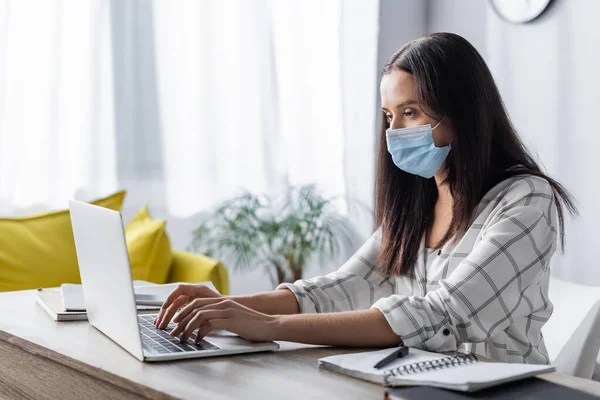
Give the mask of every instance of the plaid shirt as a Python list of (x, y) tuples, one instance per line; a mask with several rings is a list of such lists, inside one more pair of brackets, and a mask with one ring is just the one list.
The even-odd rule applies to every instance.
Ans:
[(282, 284), (277, 288), (289, 288), (295, 295), (302, 313), (322, 313), (377, 308), (383, 313), (394, 332), (401, 337), (405, 345), (438, 352), (453, 351), (473, 354), (500, 361), (523, 363), (549, 363), (541, 329), (552, 313), (553, 307), (548, 297), (549, 263), (556, 247), (556, 205), (551, 187), (546, 180), (531, 176), (519, 176), (502, 182), (489, 191), (478, 206), (473, 224), (458, 243), (446, 243), (441, 250), (426, 249), (422, 239), (414, 278), (384, 276), (377, 270), (376, 261), (381, 242), (381, 231), (376, 231), (348, 262), (337, 271), (322, 277), (297, 281), (293, 284)]

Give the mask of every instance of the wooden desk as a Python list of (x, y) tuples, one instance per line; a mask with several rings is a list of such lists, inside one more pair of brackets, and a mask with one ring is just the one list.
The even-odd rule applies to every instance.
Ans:
[[(317, 368), (317, 358), (358, 350), (341, 349), (281, 342), (281, 350), (274, 353), (262, 353), (151, 364), (140, 362), (85, 321), (56, 323), (35, 302), (35, 290), (0, 293), (0, 398), (22, 397), (39, 399), (150, 398), (160, 399), (175, 398), (239, 399), (306, 398), (382, 399), (385, 388)], [(544, 375), (544, 379), (600, 395), (600, 383), (552, 373)]]

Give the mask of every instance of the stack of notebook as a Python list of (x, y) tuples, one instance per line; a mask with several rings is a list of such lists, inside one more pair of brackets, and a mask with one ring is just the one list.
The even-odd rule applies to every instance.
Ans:
[(87, 320), (87, 316), (85, 311), (67, 311), (64, 309), (61, 292), (59, 288), (51, 288), (49, 289), (38, 289), (37, 293), (36, 302), (56, 321), (68, 321)]

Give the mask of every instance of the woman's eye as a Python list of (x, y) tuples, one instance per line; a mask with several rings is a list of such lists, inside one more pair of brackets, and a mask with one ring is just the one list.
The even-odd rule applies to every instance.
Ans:
[(385, 117), (388, 123), (390, 123), (392, 120), (392, 115), (388, 114), (385, 116)]
[(402, 114), (405, 116), (410, 118), (414, 116), (416, 114), (412, 111), (406, 111)]

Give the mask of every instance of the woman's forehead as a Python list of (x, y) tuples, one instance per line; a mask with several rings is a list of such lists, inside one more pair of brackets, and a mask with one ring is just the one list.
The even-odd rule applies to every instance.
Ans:
[[(387, 104), (393, 107), (405, 101), (416, 98), (416, 87), (413, 75), (401, 70), (394, 70), (389, 73), (382, 76), (380, 87), (380, 91), (383, 103), (384, 100), (396, 104)], [(385, 104), (381, 104), (385, 107), (388, 108)]]

